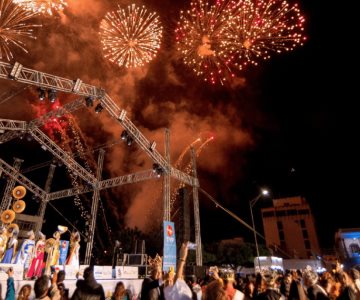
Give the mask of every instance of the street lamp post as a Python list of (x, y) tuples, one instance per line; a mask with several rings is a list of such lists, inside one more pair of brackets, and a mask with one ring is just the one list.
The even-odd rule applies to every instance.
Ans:
[[(253, 207), (262, 196), (265, 196), (269, 194), (268, 190), (262, 189), (264, 190), (261, 190), (260, 194), (250, 201), (249, 200), (250, 211), (252, 223), (253, 230), (255, 243), (257, 259), (258, 261), (258, 265), (261, 272), (261, 268), (259, 254), (259, 250), (257, 238), (257, 233), (255, 228), (255, 224), (253, 214)], [(256, 267), (255, 265), (255, 269), (256, 271)]]

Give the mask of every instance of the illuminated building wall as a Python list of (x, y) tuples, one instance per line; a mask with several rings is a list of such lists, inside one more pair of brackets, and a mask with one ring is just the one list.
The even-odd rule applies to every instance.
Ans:
[(314, 220), (309, 206), (304, 197), (297, 196), (299, 197), (293, 197), (277, 199), (273, 199), (273, 206), (269, 208), (264, 208), (261, 210), (265, 236), (267, 248), (268, 247), (275, 249), (279, 248), (294, 258), (309, 258), (314, 257), (320, 253), (318, 240), (315, 228)]

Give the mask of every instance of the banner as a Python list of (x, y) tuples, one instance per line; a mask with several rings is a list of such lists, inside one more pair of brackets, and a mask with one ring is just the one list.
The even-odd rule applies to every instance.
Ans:
[(163, 271), (168, 272), (171, 266), (172, 267), (173, 267), (176, 272), (176, 243), (175, 230), (174, 223), (172, 222), (164, 221), (163, 226), (164, 237), (163, 266)]
[(59, 260), (58, 264), (60, 265), (64, 265), (66, 262), (67, 254), (68, 256), (69, 241), (65, 240), (60, 240), (60, 251)]

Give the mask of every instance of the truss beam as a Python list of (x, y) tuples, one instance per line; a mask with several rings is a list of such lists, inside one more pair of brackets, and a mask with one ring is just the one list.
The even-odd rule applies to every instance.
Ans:
[[(22, 123), (18, 125), (18, 129), (6, 132), (0, 136), (0, 144), (11, 140), (21, 135), (24, 131), (43, 126), (49, 119), (56, 117), (60, 117), (64, 115), (68, 114), (79, 109), (84, 106), (84, 102), (82, 98), (81, 98), (69, 103), (68, 103), (61, 107), (55, 110), (53, 110), (42, 116), (27, 123), (25, 121), (7, 120), (9, 124), (10, 122), (14, 123), (14, 125), (19, 122)], [(1, 120), (5, 120), (0, 118), (0, 131), (1, 129)]]
[(26, 130), (26, 122), (24, 121), (13, 120), (5, 119), (1, 119), (0, 117), (0, 132), (3, 131), (7, 130), (16, 131), (22, 131)]
[(152, 169), (142, 171), (135, 173), (104, 180), (98, 182), (96, 186), (91, 186), (89, 185), (77, 188), (68, 189), (50, 193), (47, 198), (49, 201), (59, 199), (90, 192), (94, 191), (96, 189), (100, 190), (114, 187), (143, 181), (151, 179), (158, 179), (158, 175), (154, 173)]
[(45, 88), (49, 88), (64, 92), (77, 94), (87, 97), (92, 97), (100, 99), (101, 103), (112, 116), (119, 121), (122, 125), (146, 153), (157, 163), (162, 167), (165, 173), (170, 173), (171, 176), (191, 186), (199, 186), (199, 183), (197, 179), (176, 169), (169, 165), (164, 157), (156, 150), (154, 142), (150, 142), (146, 138), (126, 116), (126, 112), (120, 109), (116, 104), (104, 90), (94, 86), (83, 83), (81, 80), (71, 80), (26, 68), (16, 62), (13, 66), (11, 64), (0, 61), (0, 78), (7, 79), (13, 79), (20, 82)]
[(28, 132), (33, 136), (33, 138), (38, 142), (46, 147), (46, 150), (49, 150), (53, 155), (59, 159), (68, 167), (74, 172), (88, 183), (94, 185), (96, 185), (97, 180), (94, 176), (87, 171), (80, 165), (68, 154), (64, 151), (44, 133), (40, 129), (36, 128)]
[(4, 62), (0, 61), (0, 78), (7, 79), (12, 79), (22, 83), (33, 85), (44, 88), (55, 89), (64, 92), (77, 94), (83, 96), (91, 96), (97, 98), (102, 97), (104, 91), (97, 87), (74, 80), (67, 79), (53, 75), (23, 67), (22, 65), (16, 62), (14, 65)]
[(38, 196), (41, 198), (46, 199), (47, 195), (47, 193), (42, 189), (35, 184), (26, 177), (20, 173), (14, 168), (8, 164), (3, 160), (0, 157), (0, 169), (6, 174), (17, 181), (17, 182), (21, 184), (30, 191), (36, 196)]

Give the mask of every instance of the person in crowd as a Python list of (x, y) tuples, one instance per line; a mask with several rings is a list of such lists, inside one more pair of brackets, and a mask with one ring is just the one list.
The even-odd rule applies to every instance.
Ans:
[(244, 294), (244, 293), (236, 289), (235, 289), (234, 285), (235, 281), (235, 275), (233, 271), (226, 271), (228, 272), (224, 272), (221, 277), (223, 280), (224, 288), (226, 292), (227, 298), (230, 300), (244, 300), (245, 295)]
[(283, 300), (286, 298), (280, 293), (279, 288), (278, 275), (276, 271), (270, 270), (265, 270), (262, 275), (265, 281), (265, 287), (266, 285), (265, 291), (262, 292), (258, 294), (255, 298), (257, 300)]
[(39, 237), (38, 241), (36, 243), (34, 254), (34, 258), (32, 259), (31, 264), (29, 270), (27, 274), (27, 278), (32, 278), (36, 279), (42, 275), (42, 271), (44, 267), (44, 260), (45, 250), (46, 236), (42, 233), (40, 232), (38, 233)]
[(311, 269), (307, 268), (303, 273), (304, 285), (306, 290), (307, 296), (309, 300), (329, 300), (328, 294), (327, 293), (323, 287), (318, 284), (318, 278), (319, 278), (317, 273)]
[(128, 290), (125, 289), (125, 286), (123, 282), (121, 281), (117, 283), (113, 294), (111, 298), (111, 300), (131, 300), (131, 297)]
[(155, 300), (164, 299), (161, 279), (162, 277), (162, 270), (161, 266), (162, 264), (162, 260), (160, 256), (156, 255), (157, 256), (153, 259), (149, 258), (149, 263), (151, 267), (151, 276), (147, 278), (144, 279), (142, 284), (141, 291), (141, 300)]
[(245, 300), (252, 300), (254, 296), (255, 284), (255, 279), (253, 278), (248, 278), (247, 282), (245, 283), (244, 290)]
[(202, 290), (200, 285), (197, 281), (197, 277), (194, 275), (193, 275), (189, 277), (188, 284), (191, 290), (193, 295), (192, 299), (195, 300), (201, 300), (202, 296)]
[(85, 268), (83, 276), (85, 280), (78, 280), (76, 283), (76, 288), (71, 298), (71, 300), (83, 300), (87, 299), (96, 300), (105, 300), (105, 295), (104, 290), (101, 284), (98, 283), (95, 279), (94, 274), (94, 270), (92, 266)]
[(340, 300), (356, 300), (358, 296), (358, 292), (355, 284), (352, 278), (344, 271), (343, 271), (339, 273), (339, 279), (342, 287), (341, 290), (340, 294), (337, 299)]
[(7, 288), (6, 293), (5, 300), (15, 300), (15, 292), (14, 281), (13, 274), (14, 276), (14, 271), (12, 267), (10, 267), (6, 272), (8, 276), (7, 281)]
[(192, 300), (192, 291), (186, 283), (183, 278), (183, 274), (186, 261), (188, 253), (188, 242), (182, 244), (179, 253), (179, 259), (177, 265), (177, 273), (170, 272), (168, 273), (174, 273), (173, 279), (169, 280), (169, 284), (164, 288), (164, 296), (166, 300), (178, 299), (187, 300)]
[(22, 265), (24, 268), (24, 277), (27, 278), (27, 273), (33, 256), (35, 245), (34, 238), (35, 240), (35, 235), (32, 229), (30, 231), (26, 233), (27, 238), (24, 240), (15, 258), (14, 263), (17, 264)]
[(307, 296), (306, 296), (304, 288), (301, 282), (302, 275), (301, 273), (296, 271), (292, 271), (292, 280), (290, 284), (289, 294), (288, 296), (288, 300), (307, 300)]
[(226, 293), (226, 292), (223, 287), (223, 282), (220, 280), (213, 280), (207, 285), (205, 290), (204, 291), (203, 296), (203, 300), (228, 300)]
[(30, 298), (30, 296), (32, 288), (30, 284), (26, 284), (22, 286), (18, 294), (17, 300), (29, 300)]
[(66, 289), (64, 282), (66, 273), (65, 272), (64, 270), (60, 270), (57, 275), (57, 286), (59, 290), (61, 296), (61, 300), (67, 300), (69, 297), (68, 293), (69, 291), (70, 290)]
[(49, 288), (49, 286), (50, 278), (46, 275), (44, 275), (35, 280), (34, 287), (35, 299), (38, 300), (60, 300), (61, 298), (60, 293), (58, 289), (56, 284), (57, 278), (57, 272), (55, 272), (52, 277), (51, 280), (51, 284)]

